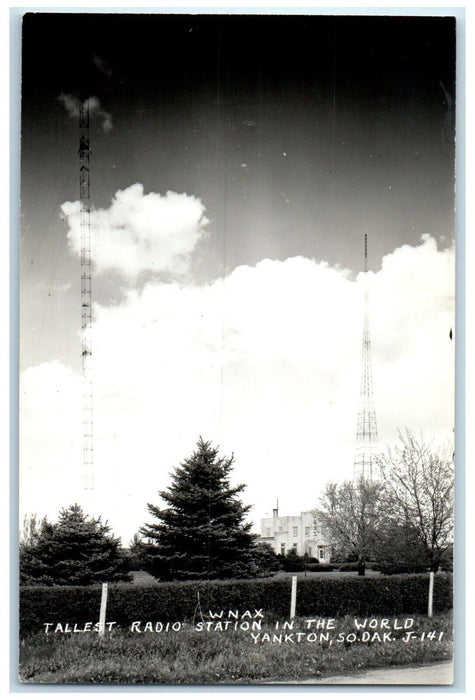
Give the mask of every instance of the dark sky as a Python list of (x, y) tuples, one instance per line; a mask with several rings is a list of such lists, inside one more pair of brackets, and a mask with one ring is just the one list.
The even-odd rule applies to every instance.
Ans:
[[(58, 214), (61, 202), (78, 198), (77, 154), (78, 128), (57, 98), (61, 94), (96, 96), (112, 119), (113, 130), (104, 134), (99, 119), (91, 124), (92, 171), (92, 206), (107, 207), (116, 191), (139, 181), (147, 192), (182, 191), (200, 197), (206, 207), (210, 236), (199, 246), (192, 271), (197, 281), (207, 281), (238, 265), (302, 255), (357, 270), (362, 269), (362, 238), (368, 232), (370, 242), (369, 267), (378, 270), (383, 256), (404, 243), (417, 244), (422, 234), (429, 232), (443, 245), (451, 244), (454, 226), (455, 19), (438, 17), (412, 17), (141, 15), (35, 13), (25, 15), (23, 28), (22, 105), (22, 231), (23, 300), (38, 319), (38, 281), (63, 285), (76, 274), (77, 260), (67, 253), (64, 224)], [(76, 301), (63, 295), (54, 313), (64, 319), (76, 314)], [(96, 298), (115, 296), (114, 280), (107, 278), (96, 283)]]

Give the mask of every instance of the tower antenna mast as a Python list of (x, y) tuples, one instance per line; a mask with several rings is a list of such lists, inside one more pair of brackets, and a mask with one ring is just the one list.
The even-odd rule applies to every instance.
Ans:
[(91, 326), (92, 318), (91, 253), (90, 212), (90, 153), (89, 130), (89, 98), (80, 94), (79, 99), (79, 127), (80, 131), (79, 148), (80, 225), (80, 239), (81, 249), (80, 253), (81, 273), (81, 361), (83, 394), (82, 399), (83, 457), (84, 490), (92, 491), (94, 487), (93, 470), (94, 459), (93, 438), (93, 390)]
[(369, 324), (369, 303), (368, 280), (368, 245), (367, 234), (365, 234), (364, 241), (364, 304), (362, 350), (362, 361), (360, 391), (360, 400), (357, 424), (356, 447), (354, 463), (354, 481), (363, 480), (372, 481), (376, 465), (376, 458), (378, 451), (378, 436), (376, 416), (374, 405), (371, 354), (371, 346)]

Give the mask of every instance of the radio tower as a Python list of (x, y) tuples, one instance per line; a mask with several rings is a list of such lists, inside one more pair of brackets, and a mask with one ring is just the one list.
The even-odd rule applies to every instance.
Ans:
[(373, 388), (371, 358), (371, 349), (369, 323), (368, 284), (367, 274), (368, 270), (367, 261), (367, 234), (365, 234), (364, 243), (364, 308), (362, 350), (362, 365), (360, 391), (360, 401), (357, 424), (356, 447), (354, 465), (354, 481), (364, 480), (373, 481), (373, 469), (376, 465), (376, 458), (378, 451), (378, 438), (376, 416), (373, 399)]
[(80, 131), (79, 152), (80, 215), (81, 267), (81, 345), (82, 380), (83, 392), (82, 400), (83, 456), (84, 489), (91, 492), (94, 486), (93, 479), (93, 389), (92, 366), (91, 320), (91, 247), (90, 224), (90, 167), (89, 124), (89, 98), (80, 96), (79, 101), (79, 127)]

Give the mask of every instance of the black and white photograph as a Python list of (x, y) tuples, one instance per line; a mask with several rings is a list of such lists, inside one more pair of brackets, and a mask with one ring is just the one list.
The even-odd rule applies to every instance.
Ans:
[(456, 302), (456, 162), (457, 18), (454, 13), (348, 14), (252, 12), (40, 11), (23, 13), (21, 37), (21, 161), (19, 253), (19, 684), (175, 686), (451, 686), (454, 682), (454, 483), (458, 471), (455, 412)]

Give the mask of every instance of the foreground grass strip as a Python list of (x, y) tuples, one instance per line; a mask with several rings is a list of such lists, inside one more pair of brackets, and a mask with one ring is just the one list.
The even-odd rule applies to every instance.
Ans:
[[(452, 614), (444, 613), (429, 619), (415, 616), (410, 631), (413, 636), (407, 640), (407, 629), (390, 630), (390, 639), (381, 642), (383, 630), (373, 628), (363, 637), (361, 630), (355, 630), (354, 618), (348, 617), (337, 619), (329, 637), (309, 642), (304, 634), (309, 632), (305, 619), (296, 620), (292, 638), (281, 637), (281, 642), (272, 641), (276, 624), (264, 623), (260, 634), (270, 637), (252, 637), (249, 632), (230, 630), (223, 632), (198, 632), (191, 627), (176, 633), (159, 634), (155, 633), (136, 634), (118, 629), (102, 639), (92, 634), (75, 635), (33, 634), (23, 640), (20, 652), (20, 680), (29, 683), (177, 684), (250, 684), (265, 680), (301, 680), (394, 665), (428, 663), (452, 659)], [(295, 642), (297, 632), (301, 632), (301, 642)]]

